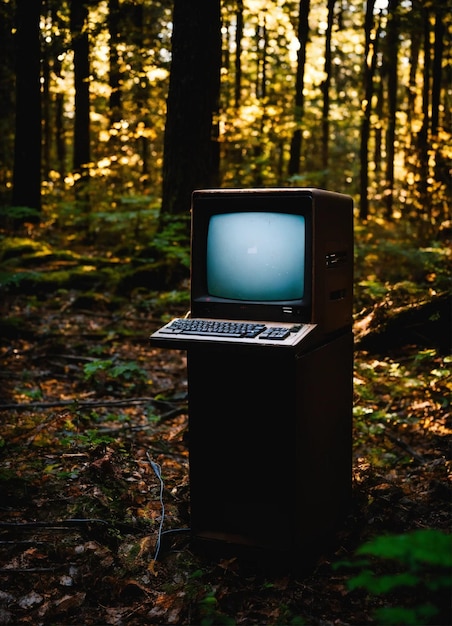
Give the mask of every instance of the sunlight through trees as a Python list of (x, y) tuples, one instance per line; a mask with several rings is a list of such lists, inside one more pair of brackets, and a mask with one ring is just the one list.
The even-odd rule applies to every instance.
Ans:
[[(353, 195), (362, 220), (372, 215), (419, 220), (436, 229), (451, 216), (447, 205), (448, 163), (450, 156), (450, 62), (445, 51), (452, 25), (445, 0), (433, 4), (417, 0), (369, 0), (368, 4), (289, 0), (221, 0), (222, 57), (216, 69), (222, 81), (218, 105), (211, 113), (212, 141), (217, 144), (216, 173), (210, 172), (203, 181), (187, 179), (188, 188), (214, 180), (221, 186), (322, 186)], [(93, 206), (103, 202), (118, 203), (123, 196), (143, 195), (158, 199), (162, 194), (164, 162), (164, 133), (168, 132), (167, 103), (172, 67), (173, 1), (108, 0), (92, 3), (48, 1), (39, 14), (24, 13), (25, 20), (17, 22), (21, 0), (2, 4), (0, 120), (4, 138), (0, 151), (4, 203), (38, 205), (35, 198), (18, 196), (18, 190), (32, 189), (17, 178), (25, 164), (21, 142), (27, 144), (27, 155), (41, 153), (41, 167), (27, 168), (28, 182), (40, 183), (44, 193), (70, 193), (81, 176)], [(14, 116), (15, 107), (20, 113), (20, 84), (33, 84), (16, 63), (26, 53), (21, 38), (34, 23), (40, 30), (40, 66), (33, 69), (41, 85), (42, 138), (36, 132), (37, 121), (27, 131), (23, 116)], [(209, 39), (213, 21), (193, 34), (208, 58), (212, 53)], [(188, 127), (198, 124), (181, 105)], [(199, 68), (195, 65), (186, 79), (191, 84)], [(177, 147), (176, 140), (165, 158), (170, 159)], [(181, 36), (189, 39), (191, 26), (187, 25)]]

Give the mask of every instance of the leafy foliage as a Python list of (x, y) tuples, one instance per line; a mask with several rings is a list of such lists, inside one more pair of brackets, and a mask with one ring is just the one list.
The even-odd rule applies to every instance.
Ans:
[(355, 310), (358, 312), (377, 303), (385, 302), (394, 307), (424, 299), (435, 293), (450, 292), (450, 266), (452, 255), (448, 240), (443, 242), (433, 239), (426, 240), (423, 245), (419, 245), (419, 240), (413, 231), (407, 230), (403, 223), (390, 223), (377, 220), (365, 226), (356, 226), (355, 231)]
[(145, 388), (148, 378), (147, 372), (135, 362), (126, 362), (118, 363), (111, 359), (98, 359), (86, 364), (83, 367), (85, 381), (94, 385), (97, 389), (107, 391), (112, 391), (118, 386), (127, 387), (131, 393), (136, 393)]
[(31, 207), (21, 206), (0, 206), (0, 224), (8, 228), (14, 228), (15, 224), (21, 224), (29, 222), (38, 222), (41, 217), (40, 211)]
[[(375, 612), (375, 617), (378, 623), (388, 625), (402, 624), (411, 625), (432, 624), (436, 618), (447, 613), (449, 593), (452, 583), (452, 535), (433, 529), (421, 529), (400, 535), (388, 535), (378, 536), (362, 545), (356, 552), (356, 556), (371, 556), (396, 566), (391, 573), (376, 573), (370, 560), (359, 560), (357, 564), (347, 563), (346, 565), (360, 568), (360, 572), (348, 580), (348, 587), (351, 591), (362, 588), (375, 595), (390, 594), (403, 589), (409, 590), (415, 606), (387, 606), (378, 608)], [(336, 563), (336, 567), (344, 565)]]

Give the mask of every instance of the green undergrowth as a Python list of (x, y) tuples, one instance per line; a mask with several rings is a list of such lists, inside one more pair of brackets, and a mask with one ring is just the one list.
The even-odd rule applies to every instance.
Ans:
[(452, 255), (449, 241), (434, 238), (421, 243), (411, 231), (403, 224), (374, 221), (363, 226), (358, 224), (355, 229), (355, 252), (354, 275), (355, 284), (354, 301), (355, 312), (358, 313), (374, 305), (385, 302), (394, 307), (425, 300), (434, 295), (451, 291), (450, 266)]
[[(93, 208), (89, 215), (90, 227), (74, 222), (78, 208), (74, 207), (65, 213), (62, 207), (52, 207), (44, 210), (42, 222), (26, 232), (22, 229), (0, 232), (0, 290), (17, 293), (44, 290), (48, 292), (55, 289), (72, 286), (79, 290), (96, 288), (105, 293), (133, 293), (140, 289), (169, 292), (179, 290), (189, 276), (190, 256), (190, 216), (169, 217), (162, 227), (158, 228), (158, 206), (156, 198), (122, 198), (106, 207)], [(392, 308), (423, 301), (451, 290), (450, 267), (452, 252), (446, 236), (432, 236), (421, 241), (418, 230), (408, 222), (372, 220), (364, 224), (355, 223), (354, 306), (355, 316), (362, 316), (374, 306), (385, 303)]]
[(357, 549), (354, 560), (334, 564), (335, 569), (345, 567), (356, 571), (348, 580), (349, 591), (365, 590), (368, 594), (382, 598), (382, 605), (373, 611), (376, 623), (383, 625), (427, 626), (445, 622), (450, 613), (450, 591), (452, 584), (452, 536), (444, 531), (433, 529), (420, 529), (403, 534), (390, 534), (378, 536), (367, 542)]

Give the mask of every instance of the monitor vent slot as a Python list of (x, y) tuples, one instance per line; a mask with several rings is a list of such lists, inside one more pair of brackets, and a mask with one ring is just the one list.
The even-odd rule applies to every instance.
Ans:
[(337, 251), (326, 254), (326, 268), (334, 268), (345, 264), (348, 260), (346, 251)]

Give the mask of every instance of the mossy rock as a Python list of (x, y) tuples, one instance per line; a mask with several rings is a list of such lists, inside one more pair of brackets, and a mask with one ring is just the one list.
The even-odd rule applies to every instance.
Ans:
[(59, 289), (90, 290), (94, 290), (106, 291), (108, 287), (114, 280), (110, 271), (106, 270), (99, 270), (92, 266), (84, 266), (64, 270), (33, 272), (22, 272), (10, 273), (3, 281), (3, 290), (11, 294), (24, 294), (37, 295), (51, 293)]
[(94, 311), (110, 311), (118, 309), (125, 303), (119, 299), (103, 293), (89, 291), (77, 295), (71, 304), (71, 309)]
[(13, 237), (8, 237), (0, 241), (0, 261), (4, 262), (12, 258), (24, 257), (26, 255), (46, 255), (52, 253), (51, 248), (46, 244), (29, 238)]
[(189, 277), (189, 270), (180, 264), (169, 263), (164, 260), (131, 269), (125, 272), (118, 282), (117, 289), (117, 294), (128, 294), (137, 289), (141, 288), (145, 288), (151, 291), (166, 291), (176, 287), (183, 279)]

